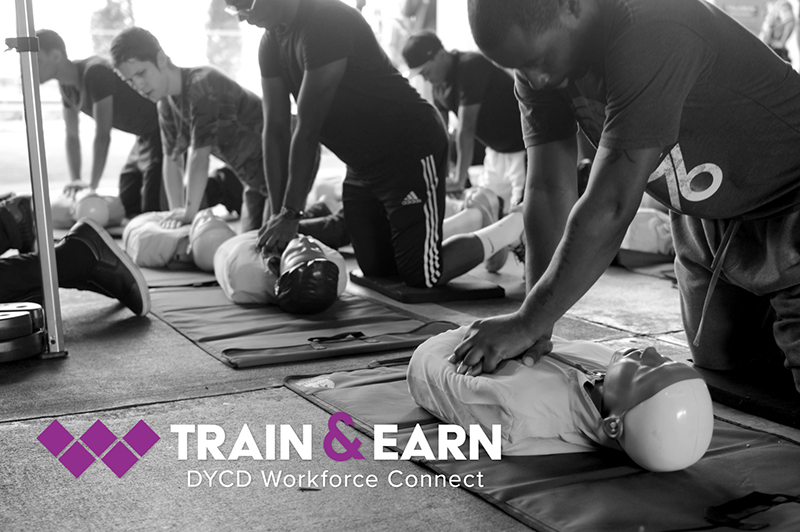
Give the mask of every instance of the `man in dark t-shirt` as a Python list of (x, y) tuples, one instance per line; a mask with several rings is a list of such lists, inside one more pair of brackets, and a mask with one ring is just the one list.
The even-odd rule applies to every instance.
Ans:
[[(51, 30), (38, 30), (37, 35), (41, 51), (37, 54), (41, 84), (54, 78), (58, 80), (63, 102), (63, 114), (66, 126), (66, 151), (71, 182), (64, 189), (68, 194), (85, 188), (97, 189), (106, 165), (112, 127), (136, 135), (136, 141), (119, 178), (119, 196), (129, 219), (143, 212), (161, 210), (162, 170), (162, 153), (156, 106), (134, 90), (117, 75), (108, 61), (96, 56), (74, 61), (69, 60), (64, 42), (58, 34)], [(82, 179), (79, 116), (81, 112), (93, 118), (96, 124), (91, 167), (88, 183)]]
[[(612, 260), (645, 191), (670, 209), (685, 330), (696, 365), (717, 370), (745, 369), (777, 355), (793, 373), (796, 386), (800, 391), (800, 236), (800, 76), (753, 35), (719, 9), (699, 0), (573, 0), (559, 3), (540, 0), (469, 0), (470, 25), (479, 48), (494, 62), (516, 70), (516, 92), (522, 109), (524, 137), (530, 159), (525, 205), (529, 258), (527, 266), (528, 296), (518, 312), (474, 324), (454, 357), (466, 367), (479, 363), (492, 372), (499, 361), (531, 348), (548, 351), (553, 323), (591, 287)], [(576, 202), (574, 136), (578, 125), (598, 149), (585, 194)]]
[[(442, 284), (481, 263), (495, 245), (484, 245), (478, 236), (460, 238), (442, 245), (442, 214), (444, 210), (447, 135), (439, 113), (416, 92), (392, 65), (361, 13), (337, 0), (227, 0), (231, 11), (242, 20), (265, 29), (259, 52), (265, 116), (264, 156), (273, 216), (258, 241), (268, 251), (281, 250), (296, 234), (305, 198), (313, 182), (312, 160), (318, 142), (326, 146), (348, 166), (342, 193), (345, 221), (359, 265), (365, 275), (385, 277), (399, 275), (409, 286), (430, 287)], [(293, 133), (290, 129), (291, 95), (297, 103), (297, 126)]]
[(519, 106), (514, 94), (514, 79), (508, 72), (494, 65), (481, 54), (473, 52), (447, 51), (434, 32), (424, 31), (410, 37), (403, 50), (403, 56), (410, 71), (408, 76), (419, 75), (432, 84), (435, 105), (447, 123), (452, 112), (457, 119), (455, 141), (457, 155), (455, 173), (448, 181), (448, 190), (463, 190), (468, 178), (468, 169), (472, 161), (476, 137), (487, 147), (483, 170), (473, 185), (490, 188), (503, 199), (506, 209), (521, 202), (525, 179), (525, 149), (522, 134)]

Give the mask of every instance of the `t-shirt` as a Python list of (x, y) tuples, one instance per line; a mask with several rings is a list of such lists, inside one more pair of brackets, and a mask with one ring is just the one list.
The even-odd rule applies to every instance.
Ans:
[(210, 147), (212, 154), (234, 170), (239, 178), (256, 187), (263, 192), (267, 189), (264, 176), (262, 154), (262, 105), (259, 97), (212, 67), (181, 68), (182, 92), (177, 98), (170, 96), (158, 102), (158, 107), (164, 153), (177, 161), (192, 147), (196, 149)]
[(464, 52), (452, 51), (450, 57), (452, 68), (445, 82), (432, 88), (436, 107), (443, 111), (451, 111), (457, 114), (460, 106), (481, 104), (476, 129), (476, 137), (489, 148), (502, 153), (520, 152), (525, 149), (522, 135), (519, 105), (514, 95), (514, 80), (508, 72), (494, 65), (480, 53)]
[(124, 81), (113, 69), (109, 61), (97, 56), (93, 56), (82, 60), (73, 61), (78, 73), (79, 87), (65, 85), (60, 83), (59, 86), (64, 106), (69, 107), (93, 117), (93, 104), (113, 95), (113, 116), (112, 127), (139, 136), (156, 134), (158, 130), (158, 117), (155, 104), (141, 95)]
[(441, 118), (433, 106), (426, 102), (397, 70), (378, 43), (371, 28), (358, 11), (337, 0), (299, 0), (298, 12), (293, 23), (283, 31), (275, 30), (265, 32), (260, 45), (259, 58), (262, 78), (282, 77), (297, 100), (305, 71), (315, 69), (344, 58), (348, 59), (346, 70), (334, 97), (320, 134), (320, 141), (352, 169), (365, 170), (377, 164), (384, 164), (401, 154), (430, 152), (431, 140), (443, 142), (446, 134)]
[(563, 139), (575, 133), (575, 120), (594, 144), (618, 150), (664, 147), (662, 162), (650, 177), (646, 191), (674, 211), (708, 219), (763, 219), (782, 215), (800, 208), (800, 104), (800, 76), (752, 34), (714, 6), (698, 0), (599, 0), (601, 13), (599, 42), (593, 43), (596, 55), (587, 73), (578, 79), (570, 79), (565, 89), (534, 90), (518, 72), (516, 79), (516, 92), (521, 104), (526, 147)]

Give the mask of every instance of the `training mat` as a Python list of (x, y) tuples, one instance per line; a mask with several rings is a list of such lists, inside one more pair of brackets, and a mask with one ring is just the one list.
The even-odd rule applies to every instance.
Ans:
[(780, 363), (773, 364), (754, 365), (746, 370), (736, 371), (717, 371), (694, 367), (704, 376), (713, 400), (741, 411), (756, 415), (778, 423), (800, 429), (800, 393), (796, 390), (791, 372)]
[(211, 286), (218, 284), (214, 274), (193, 269), (166, 269), (140, 268), (149, 287), (154, 288), (179, 287), (188, 287)]
[(351, 282), (370, 289), (397, 301), (410, 304), (501, 298), (505, 297), (505, 291), (502, 287), (490, 282), (466, 275), (462, 276), (451, 281), (445, 286), (429, 288), (416, 288), (408, 286), (398, 278), (384, 278), (364, 276), (360, 270), (351, 271), (349, 277)]
[[(111, 237), (118, 240), (122, 238), (125, 227), (121, 225), (117, 225), (103, 228), (108, 232)], [(53, 237), (56, 242), (63, 238), (69, 233), (70, 229), (59, 229), (55, 228), (57, 229), (53, 229)]]
[(319, 314), (301, 316), (288, 314), (274, 306), (236, 305), (227, 299), (220, 287), (172, 287), (151, 290), (152, 313), (216, 358), (232, 367), (240, 368), (394, 350), (415, 347), (430, 337), (455, 327), (452, 323), (413, 317), (375, 302), (345, 294), (329, 309)]
[[(438, 474), (467, 476), (482, 473), (483, 487), (466, 488), (537, 531), (614, 531), (629, 530), (666, 531), (709, 529), (725, 521), (730, 527), (740, 518), (745, 524), (766, 523), (769, 531), (800, 531), (800, 505), (777, 495), (800, 496), (800, 445), (771, 434), (744, 428), (717, 418), (710, 449), (701, 460), (686, 470), (669, 473), (652, 473), (637, 466), (622, 453), (606, 450), (598, 452), (543, 456), (515, 456), (493, 461), (485, 457), (475, 461), (440, 461), (416, 460)], [(393, 363), (373, 363), (371, 368), (323, 375), (288, 377), (285, 382), (287, 387), (331, 413), (344, 411), (352, 417), (356, 428), (372, 438), (374, 424), (398, 424), (396, 451), (402, 452), (416, 423), (421, 425), (434, 452), (438, 447), (437, 433), (438, 421), (414, 402), (407, 389), (405, 378), (407, 358)], [(753, 497), (752, 491), (776, 496)], [(468, 441), (461, 449), (468, 456)], [(749, 495), (750, 499), (736, 500)]]

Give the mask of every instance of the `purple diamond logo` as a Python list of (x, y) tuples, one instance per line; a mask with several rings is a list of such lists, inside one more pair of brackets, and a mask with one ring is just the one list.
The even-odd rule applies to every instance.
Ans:
[(121, 479), (128, 470), (139, 460), (122, 442), (118, 442), (101, 460)]
[(73, 441), (74, 437), (62, 426), (58, 420), (54, 420), (37, 438), (44, 447), (56, 457)]
[(140, 457), (150, 450), (160, 438), (143, 420), (140, 420), (123, 438)]
[(85, 471), (95, 460), (95, 459), (80, 443), (76, 442), (58, 459), (76, 478), (79, 478)]
[(118, 438), (98, 419), (79, 439), (96, 455), (99, 456), (109, 448)]

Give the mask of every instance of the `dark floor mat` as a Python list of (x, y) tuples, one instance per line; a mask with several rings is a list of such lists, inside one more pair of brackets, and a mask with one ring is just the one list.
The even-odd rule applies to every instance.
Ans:
[(402, 303), (430, 303), (501, 298), (505, 297), (505, 290), (499, 285), (466, 275), (453, 280), (444, 286), (429, 288), (416, 288), (408, 286), (398, 278), (382, 278), (365, 276), (359, 271), (352, 271), (349, 277), (350, 281), (358, 285), (365, 287)]
[(214, 275), (215, 274), (192, 269), (171, 270), (167, 269), (140, 268), (150, 288), (185, 287), (213, 286), (218, 284)]
[[(560, 455), (504, 457), (500, 459), (418, 461), (446, 479), (454, 475), (472, 481), (473, 487), (464, 487), (537, 531), (605, 531), (638, 530), (681, 531), (711, 529), (723, 522), (731, 525), (738, 516), (745, 525), (766, 524), (770, 531), (792, 531), (800, 529), (800, 505), (779, 496), (767, 499), (787, 503), (743, 508), (749, 499), (737, 500), (755, 493), (800, 495), (800, 445), (771, 434), (744, 428), (717, 418), (710, 449), (701, 460), (685, 470), (668, 473), (653, 473), (639, 468), (622, 453), (611, 451)], [(354, 426), (371, 437), (376, 423), (398, 425), (396, 452), (404, 449), (416, 424), (421, 425), (433, 450), (438, 448), (438, 421), (415, 404), (408, 392), (405, 380), (406, 366), (399, 360), (396, 366), (379, 365), (368, 369), (310, 377), (289, 377), (286, 382), (289, 388), (331, 413), (346, 412), (353, 418)], [(467, 441), (462, 448), (466, 455), (469, 448)]]
[(227, 299), (220, 287), (177, 287), (151, 290), (153, 313), (207, 352), (224, 363), (236, 368), (319, 359), (332, 357), (403, 349), (416, 346), (432, 336), (456, 327), (453, 323), (435, 321), (414, 317), (376, 302), (345, 294), (329, 309), (319, 314), (307, 315), (291, 315), (274, 306), (236, 305)]

